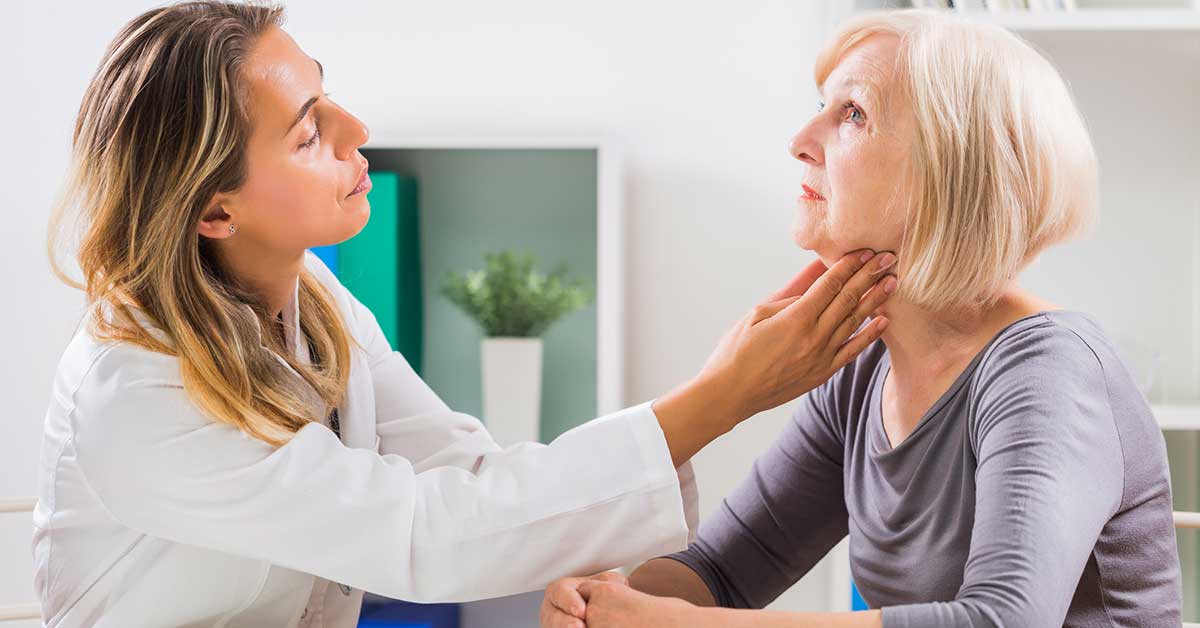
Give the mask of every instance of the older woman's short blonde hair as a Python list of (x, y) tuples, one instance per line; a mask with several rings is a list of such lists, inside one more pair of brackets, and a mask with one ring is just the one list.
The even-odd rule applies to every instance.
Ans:
[(909, 184), (908, 215), (900, 253), (901, 287), (908, 299), (927, 308), (971, 307), (991, 303), (1010, 280), (1047, 247), (1083, 231), (1093, 220), (1098, 194), (1096, 158), (1087, 129), (1065, 83), (1052, 65), (1026, 42), (1002, 28), (935, 11), (903, 10), (864, 14), (842, 24), (816, 61), (815, 80), (820, 87), (846, 52), (872, 34), (890, 34), (900, 37), (893, 93), (883, 96), (907, 96), (915, 126), (910, 172), (900, 178)]

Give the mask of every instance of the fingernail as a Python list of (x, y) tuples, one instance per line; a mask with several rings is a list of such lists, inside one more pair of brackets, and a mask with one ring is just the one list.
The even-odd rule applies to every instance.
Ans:
[(878, 327), (881, 332), (888, 327), (889, 323), (889, 319), (884, 318), (879, 321)]
[(880, 270), (890, 267), (896, 260), (896, 258), (893, 254), (889, 253), (885, 253), (878, 259), (877, 263)]
[(861, 263), (865, 264), (869, 261), (874, 257), (875, 253), (874, 251), (866, 251), (860, 258)]
[(895, 276), (891, 276), (884, 280), (883, 288), (886, 294), (890, 294), (894, 293), (897, 287), (898, 281)]

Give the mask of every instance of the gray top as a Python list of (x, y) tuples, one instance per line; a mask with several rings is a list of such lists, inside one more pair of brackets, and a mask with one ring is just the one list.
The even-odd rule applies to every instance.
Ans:
[(869, 606), (883, 609), (884, 628), (917, 627), (1180, 626), (1181, 588), (1165, 443), (1148, 406), (1108, 339), (1090, 317), (1076, 312), (1047, 311), (1013, 322), (988, 344), (897, 447), (891, 448), (881, 423), (881, 387), (891, 363), (885, 346), (879, 341), (826, 383), (806, 396), (774, 445), (756, 461), (750, 474), (701, 527), (698, 540), (684, 552), (670, 556), (697, 571), (722, 607), (762, 608), (800, 578), (848, 533), (852, 575)]

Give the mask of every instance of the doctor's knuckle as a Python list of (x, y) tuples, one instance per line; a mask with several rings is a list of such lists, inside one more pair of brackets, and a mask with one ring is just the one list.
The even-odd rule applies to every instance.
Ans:
[(829, 294), (835, 295), (841, 293), (845, 287), (846, 283), (846, 279), (838, 274), (827, 275), (826, 284), (826, 289)]

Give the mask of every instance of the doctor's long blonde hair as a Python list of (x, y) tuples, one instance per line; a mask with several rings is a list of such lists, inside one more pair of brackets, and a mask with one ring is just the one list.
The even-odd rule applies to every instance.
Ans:
[[(273, 332), (279, 325), (259, 299), (223, 273), (206, 239), (196, 233), (201, 214), (215, 193), (236, 190), (246, 176), (245, 147), (250, 134), (246, 85), (240, 72), (259, 34), (282, 23), (283, 9), (276, 6), (197, 0), (150, 10), (126, 24), (110, 45), (84, 95), (73, 133), (71, 170), (64, 193), (51, 218), (48, 245), (53, 272), (65, 282), (86, 292), (92, 333), (100, 339), (129, 342), (179, 359), (184, 387), (192, 402), (215, 419), (277, 446), (340, 402), (348, 382), (351, 340), (330, 293), (305, 269), (299, 279), (300, 329), (313, 347), (311, 364), (298, 363)], [(82, 284), (68, 276), (58, 261), (59, 246), (68, 230), (76, 240)], [(145, 315), (161, 335), (140, 325), (131, 308)], [(299, 379), (279, 361), (280, 356), (300, 375)], [(78, 217), (69, 231), (67, 214)]]

